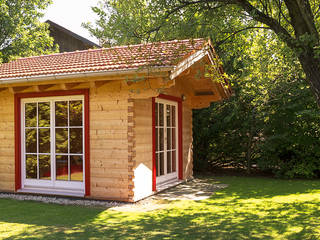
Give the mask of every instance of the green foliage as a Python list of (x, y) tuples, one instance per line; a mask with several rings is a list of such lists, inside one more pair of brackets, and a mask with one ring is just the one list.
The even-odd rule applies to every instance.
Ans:
[[(263, 170), (273, 171), (276, 175), (286, 177), (316, 177), (320, 168), (319, 154), (320, 138), (320, 112), (304, 79), (298, 64), (288, 64), (295, 61), (289, 57), (283, 57), (283, 48), (278, 48), (280, 43), (275, 40), (267, 41), (265, 36), (266, 32), (260, 32), (260, 36), (256, 33), (254, 38), (243, 52), (246, 57), (242, 61), (241, 76), (231, 83), (235, 93), (231, 100), (212, 104), (210, 108), (202, 110), (194, 111), (194, 147), (195, 159), (202, 164), (194, 166), (200, 171), (203, 165), (214, 167), (230, 166), (249, 169), (254, 165)], [(262, 51), (263, 55), (255, 54)]]
[(23, 57), (51, 53), (57, 49), (52, 49), (53, 45), (53, 39), (49, 36), (48, 25), (39, 21), (39, 19), (44, 15), (40, 12), (45, 9), (51, 2), (51, 0), (31, 0), (27, 1), (19, 0), (0, 0), (0, 62), (7, 62), (18, 57)]
[[(148, 41), (205, 37), (211, 37), (215, 47), (224, 64), (224, 69), (228, 74), (235, 94), (229, 101), (213, 104), (210, 108), (194, 112), (194, 139), (195, 169), (202, 169), (215, 166), (230, 166), (246, 168), (249, 172), (253, 164), (264, 170), (272, 171), (279, 176), (292, 177), (302, 176), (313, 177), (319, 172), (319, 112), (310, 90), (311, 75), (316, 76), (318, 71), (306, 72), (301, 66), (301, 59), (296, 58), (311, 48), (319, 52), (317, 45), (317, 34), (303, 33), (288, 21), (293, 15), (298, 16), (300, 12), (289, 12), (287, 5), (296, 1), (236, 1), (231, 5), (221, 1), (172, 1), (162, 0), (152, 1), (136, 0), (132, 1), (116, 0), (103, 0), (98, 7), (92, 9), (100, 16), (95, 25), (89, 23), (85, 24), (91, 33), (106, 43), (105, 45), (138, 43)], [(318, 1), (312, 1), (311, 12), (315, 18), (316, 30), (319, 26)], [(248, 2), (256, 9), (251, 12), (245, 11), (241, 3)], [(262, 12), (268, 20), (276, 20), (269, 24), (258, 19)], [(310, 26), (314, 23), (309, 19)]]
[[(154, 201), (143, 207), (139, 204), (132, 204), (126, 208), (131, 210), (124, 212), (102, 208), (93, 208), (78, 206), (67, 206), (26, 201), (20, 201), (0, 199), (0, 239), (135, 239), (268, 239), (284, 240), (295, 239), (319, 239), (320, 235), (320, 189), (320, 180), (283, 180), (263, 178), (220, 177), (218, 178), (205, 178), (208, 184), (228, 183), (229, 187), (215, 192), (209, 199), (200, 201), (183, 200), (177, 201)], [(163, 209), (149, 209), (156, 206)], [(138, 212), (139, 205), (143, 210)]]
[(202, 37), (210, 37), (217, 42), (229, 42), (232, 38), (229, 39), (231, 33), (247, 25), (253, 27), (255, 23), (247, 18), (245, 23), (239, 20), (238, 8), (234, 6), (230, 6), (227, 8), (217, 8), (213, 12), (211, 8), (202, 8), (202, 6), (192, 5), (179, 11), (171, 11), (170, 7), (178, 2), (176, 1), (167, 1), (163, 0), (155, 1), (136, 0), (132, 1), (120, 0), (102, 0), (98, 6), (92, 8), (93, 12), (100, 18), (94, 24), (90, 23), (84, 23), (83, 26), (89, 30), (92, 34), (107, 45), (114, 44), (133, 44), (148, 41), (157, 41), (175, 39), (197, 38)]

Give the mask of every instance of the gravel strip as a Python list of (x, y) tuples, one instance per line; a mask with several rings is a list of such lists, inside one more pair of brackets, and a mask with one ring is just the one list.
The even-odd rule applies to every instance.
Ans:
[(192, 179), (194, 180), (184, 183), (183, 183), (152, 196), (134, 203), (129, 203), (112, 201), (96, 200), (85, 199), (68, 197), (52, 196), (40, 195), (24, 194), (6, 193), (0, 192), (0, 198), (13, 199), (24, 201), (25, 200), (56, 204), (65, 205), (70, 205), (94, 207), (99, 207), (108, 208), (109, 210), (122, 211), (134, 211), (145, 212), (163, 209), (169, 206), (171, 201), (182, 200), (202, 200), (210, 198), (213, 193), (227, 187), (227, 184), (213, 184), (205, 180), (199, 179)]
[(35, 201), (40, 202), (57, 204), (64, 205), (90, 206), (105, 207), (107, 208), (112, 207), (116, 207), (126, 205), (131, 203), (124, 203), (112, 201), (94, 200), (82, 199), (78, 199), (50, 196), (40, 196), (25, 194), (4, 193), (0, 193), (0, 198), (7, 199), (13, 199), (23, 201), (27, 200), (28, 201)]

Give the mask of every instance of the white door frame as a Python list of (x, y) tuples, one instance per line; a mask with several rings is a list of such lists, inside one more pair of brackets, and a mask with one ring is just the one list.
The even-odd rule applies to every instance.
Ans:
[[(178, 130), (180, 126), (178, 126), (178, 102), (165, 99), (161, 98), (155, 98), (155, 104), (163, 104), (163, 126), (164, 142), (163, 147), (164, 149), (159, 151), (155, 150), (157, 151), (155, 153), (157, 157), (157, 153), (163, 152), (164, 160), (164, 175), (160, 176), (159, 171), (159, 169), (156, 169), (158, 177), (157, 175), (156, 180), (156, 184), (159, 185), (171, 180), (178, 179), (179, 167), (178, 155), (179, 153), (178, 134)], [(176, 167), (175, 172), (167, 173), (167, 151), (168, 153), (167, 144), (167, 140), (168, 142), (167, 135), (168, 137), (167, 128), (168, 130), (167, 121), (167, 115), (166, 106), (170, 105), (168, 106), (174, 106), (175, 108), (175, 125), (174, 129), (175, 137), (175, 165)], [(160, 139), (159, 135), (157, 132), (158, 126), (155, 126), (156, 136), (158, 136), (158, 141), (156, 141), (159, 146), (160, 142), (159, 139)], [(159, 126), (159, 115), (155, 116), (158, 120), (158, 124)], [(156, 164), (157, 166), (157, 161), (159, 161), (156, 156)], [(158, 110), (158, 114), (161, 114), (160, 113), (159, 108)], [(174, 128), (172, 127), (168, 127), (172, 129)]]
[[(84, 95), (70, 95), (68, 96), (37, 97), (33, 98), (21, 98), (21, 140), (21, 191), (28, 192), (50, 193), (54, 194), (59, 193), (66, 193), (66, 195), (76, 195), (83, 196), (85, 192), (85, 150), (85, 120), (84, 116), (85, 110), (85, 106)], [(81, 100), (82, 102), (82, 154), (69, 154), (72, 155), (81, 155), (83, 160), (82, 162), (83, 176), (82, 181), (70, 181), (56, 180), (56, 164), (54, 159), (56, 154), (55, 149), (55, 111), (54, 103), (57, 101), (70, 101), (73, 100)], [(50, 102), (50, 144), (51, 180), (35, 179), (26, 179), (26, 164), (25, 133), (25, 103), (40, 103), (42, 102)], [(70, 147), (70, 144), (67, 145)]]

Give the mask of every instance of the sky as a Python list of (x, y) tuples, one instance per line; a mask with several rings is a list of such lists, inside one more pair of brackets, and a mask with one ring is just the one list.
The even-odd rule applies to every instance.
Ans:
[(43, 21), (50, 20), (77, 34), (90, 40), (96, 43), (98, 43), (97, 39), (91, 36), (89, 32), (81, 26), (81, 23), (91, 21), (89, 22), (94, 22), (97, 18), (91, 9), (91, 6), (96, 6), (99, 0), (53, 0), (53, 2), (47, 9), (44, 16)]

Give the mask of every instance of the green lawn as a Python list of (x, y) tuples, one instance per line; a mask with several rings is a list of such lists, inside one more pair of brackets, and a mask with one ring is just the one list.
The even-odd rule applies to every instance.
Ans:
[(174, 201), (169, 208), (160, 211), (144, 212), (119, 212), (97, 208), (91, 208), (71, 206), (62, 206), (58, 205), (0, 199), (0, 239), (304, 239), (320, 239), (320, 180), (283, 180), (251, 177), (220, 177), (209, 180), (213, 182), (228, 183), (229, 187), (218, 192), (209, 199), (201, 201)]

